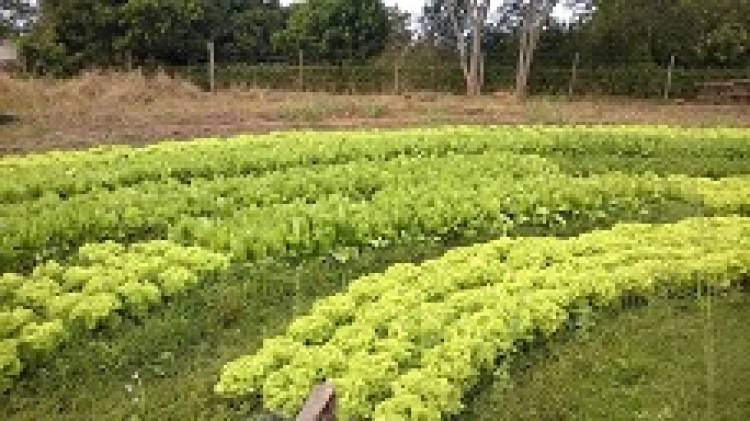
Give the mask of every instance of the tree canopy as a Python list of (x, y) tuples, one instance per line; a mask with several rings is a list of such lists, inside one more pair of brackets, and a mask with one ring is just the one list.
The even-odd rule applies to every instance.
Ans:
[(274, 37), (275, 45), (288, 52), (296, 53), (299, 48), (305, 51), (305, 55), (317, 60), (340, 62), (346, 60), (362, 60), (382, 52), (389, 37), (389, 13), (381, 0), (309, 0), (294, 6), (286, 28)]
[[(308, 0), (284, 6), (277, 0), (43, 0), (40, 11), (27, 0), (0, 0), (0, 37), (19, 36), (20, 51), (30, 70), (58, 74), (71, 74), (83, 68), (147, 64), (172, 65), (194, 64), (206, 60), (206, 41), (215, 41), (217, 62), (254, 63), (296, 57), (298, 49), (304, 50), (306, 63), (362, 62), (411, 47), (422, 52), (433, 51), (434, 65), (445, 63), (446, 54), (456, 54), (457, 36), (446, 6), (449, 0), (428, 0), (417, 28), (409, 26), (409, 16), (395, 8), (387, 8), (381, 0)], [(545, 65), (567, 66), (578, 51), (584, 64), (597, 65), (648, 63), (662, 66), (674, 54), (680, 67), (742, 67), (750, 64), (750, 0), (547, 0), (549, 4), (564, 3), (573, 14), (573, 23), (550, 19), (540, 23), (534, 62)], [(482, 54), (491, 62), (510, 64), (517, 62), (523, 31), (523, 9), (530, 0), (504, 0), (493, 4), (479, 31)], [(455, 15), (460, 22), (466, 20), (468, 0), (455, 0)], [(465, 48), (473, 49), (474, 38), (467, 35)]]
[(153, 64), (184, 65), (206, 60), (206, 41), (212, 40), (217, 43), (217, 61), (250, 61), (273, 54), (272, 36), (283, 29), (286, 23), (286, 10), (275, 0), (46, 0), (40, 18), (31, 33), (21, 41), (22, 53), (32, 69), (61, 74), (71, 73), (87, 67), (119, 65), (131, 60), (135, 64)]
[(694, 66), (736, 66), (750, 63), (750, 0), (598, 0), (597, 8), (589, 23), (582, 28), (584, 45), (592, 58), (598, 61), (638, 61), (662, 63), (667, 62), (673, 53), (681, 63)]

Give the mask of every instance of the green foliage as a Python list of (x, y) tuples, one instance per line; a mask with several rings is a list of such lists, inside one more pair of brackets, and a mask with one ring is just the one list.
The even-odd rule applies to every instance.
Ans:
[(94, 0), (59, 0), (45, 2), (42, 15), (29, 35), (22, 38), (19, 45), (20, 51), (27, 63), (28, 70), (56, 75), (64, 75), (81, 69), (114, 64), (122, 33), (119, 10), (123, 1), (105, 2)]
[(18, 341), (14, 339), (0, 339), (0, 392), (6, 391), (12, 384), (12, 379), (21, 373), (23, 366), (18, 356)]
[(66, 332), (62, 320), (53, 320), (44, 322), (31, 322), (25, 325), (21, 331), (19, 337), (19, 343), (28, 348), (33, 352), (40, 353), (49, 353), (55, 349), (63, 339)]
[(119, 11), (120, 19), (125, 29), (122, 42), (133, 54), (133, 58), (138, 61), (159, 59), (159, 61), (182, 60), (186, 62), (192, 62), (204, 56), (206, 38), (198, 30), (204, 18), (204, 10), (201, 0), (129, 0)]
[(645, 0), (607, 0), (600, 3), (590, 22), (583, 26), (581, 43), (585, 52), (590, 48), (591, 54), (584, 53), (584, 61), (589, 56), (597, 63), (605, 63), (612, 60), (635, 61), (664, 64), (668, 62), (670, 54), (676, 54), (679, 63), (691, 67), (720, 66), (742, 66), (750, 63), (750, 42), (746, 29), (750, 23), (750, 3), (746, 0), (720, 0), (708, 2), (692, 0), (685, 0), (666, 2), (656, 2)]
[(388, 13), (381, 0), (309, 0), (294, 7), (284, 30), (274, 35), (274, 43), (294, 56), (300, 48), (313, 60), (322, 60), (334, 62), (349, 61), (360, 61), (382, 52), (388, 39), (390, 26)]
[(278, 54), (277, 50), (272, 43), (272, 36), (285, 27), (289, 12), (287, 8), (280, 6), (279, 0), (245, 0), (243, 1), (230, 1), (222, 7), (222, 2), (208, 2), (207, 11), (209, 31), (213, 30), (212, 36), (215, 40), (217, 60), (222, 61), (249, 63), (256, 63)]
[(123, 0), (104, 2), (93, 0), (58, 0), (46, 1), (39, 21), (28, 36), (22, 37), (19, 46), (29, 70), (35, 74), (70, 75), (87, 68), (138, 65), (154, 66), (159, 64), (184, 65), (204, 61), (206, 56), (206, 42), (213, 39), (218, 45), (216, 52), (218, 61), (257, 59), (258, 55), (266, 56), (272, 51), (270, 35), (284, 26), (285, 10), (277, 1), (223, 1), (219, 2), (199, 0)]
[(296, 413), (314, 384), (325, 379), (335, 383), (339, 400), (338, 415), (345, 419), (435, 419), (461, 411), (463, 394), (475, 386), (481, 374), (495, 367), (499, 356), (512, 354), (518, 341), (528, 341), (538, 335), (547, 337), (564, 328), (570, 311), (575, 311), (583, 300), (598, 308), (614, 305), (625, 295), (651, 296), (660, 292), (695, 289), (697, 281), (707, 282), (720, 289), (744, 280), (750, 270), (750, 255), (747, 251), (750, 222), (745, 217), (697, 218), (671, 225), (619, 225), (611, 230), (595, 232), (571, 239), (543, 238), (507, 238), (467, 248), (454, 249), (441, 258), (418, 265), (395, 265), (382, 274), (369, 275), (353, 282), (344, 293), (320, 300), (307, 314), (294, 321), (285, 334), (269, 342), (257, 353), (226, 365), (215, 392), (228, 397), (261, 394), (265, 408), (288, 415)]
[(0, 312), (0, 339), (4, 339), (15, 336), (15, 335), (21, 327), (32, 321), (35, 317), (33, 311), (29, 309), (21, 307), (16, 307), (11, 310)]
[(743, 58), (750, 57), (750, 33), (746, 25), (738, 22), (725, 22), (709, 32), (705, 37), (701, 44), (697, 47), (698, 53), (708, 61), (715, 62), (726, 65), (735, 65), (741, 62)]

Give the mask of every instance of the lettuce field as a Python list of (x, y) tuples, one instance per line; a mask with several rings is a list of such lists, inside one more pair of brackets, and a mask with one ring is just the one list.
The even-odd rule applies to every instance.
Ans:
[[(420, 420), (502, 418), (503, 405), (479, 407), (475, 398), (491, 388), (509, 362), (527, 360), (531, 351), (577, 331), (597, 336), (597, 315), (622, 316), (655, 300), (718, 305), (727, 294), (746, 295), (750, 274), (750, 129), (625, 126), (571, 126), (459, 127), (353, 132), (281, 132), (268, 135), (162, 143), (140, 148), (116, 147), (0, 158), (0, 419), (294, 419), (315, 385), (329, 381), (336, 388), (338, 420)], [(743, 401), (728, 417), (750, 414), (750, 402)], [(722, 379), (711, 368), (706, 394)], [(747, 329), (735, 333), (740, 340), (750, 334)]]

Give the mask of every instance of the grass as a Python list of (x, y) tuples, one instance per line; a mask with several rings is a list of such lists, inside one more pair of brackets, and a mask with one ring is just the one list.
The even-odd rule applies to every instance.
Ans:
[(710, 313), (705, 302), (687, 298), (654, 300), (647, 305), (625, 310), (621, 313), (600, 315), (595, 326), (585, 334), (569, 335), (567, 339), (538, 346), (516, 360), (509, 369), (509, 378), (499, 378), (474, 396), (460, 420), (721, 420), (737, 420), (750, 419), (750, 384), (747, 380), (750, 369), (750, 323), (750, 293), (733, 291), (722, 296), (712, 298)]
[(318, 123), (332, 119), (377, 119), (386, 117), (389, 113), (389, 109), (386, 105), (377, 103), (360, 103), (356, 101), (341, 99), (337, 99), (332, 101), (318, 102), (310, 99), (299, 104), (284, 104), (279, 107), (276, 116), (279, 120), (287, 122), (295, 122)]

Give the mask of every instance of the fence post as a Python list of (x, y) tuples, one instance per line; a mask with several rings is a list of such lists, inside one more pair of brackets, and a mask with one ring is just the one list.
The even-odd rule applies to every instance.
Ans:
[(394, 61), (394, 95), (398, 95), (399, 93), (399, 64), (398, 59), (397, 57)]
[(355, 91), (355, 67), (350, 61), (349, 66), (350, 69), (349, 74), (349, 95), (353, 95)]
[(208, 71), (209, 75), (209, 80), (210, 92), (214, 92), (215, 88), (215, 66), (214, 45), (214, 41), (208, 41), (207, 45), (208, 49), (209, 67)]
[(480, 67), (479, 71), (480, 73), (479, 77), (479, 81), (477, 89), (477, 94), (481, 95), (482, 88), (484, 87), (485, 79), (485, 55), (483, 52), (480, 59)]
[(664, 93), (664, 99), (667, 100), (669, 99), (672, 84), (672, 80), (673, 72), (675, 64), (675, 55), (671, 55), (670, 60), (670, 62), (667, 73), (667, 78)]
[(298, 54), (298, 72), (299, 70), (298, 81), (299, 89), (300, 91), (304, 91), (304, 54), (302, 49), (299, 49)]
[(132, 64), (132, 51), (128, 50), (126, 53), (126, 70), (129, 72), (131, 72), (133, 67)]
[(580, 58), (580, 53), (577, 51), (572, 65), (571, 73), (571, 77), (569, 85), (569, 91), (568, 93), (570, 99), (573, 95), (577, 77), (577, 68), (579, 64)]

